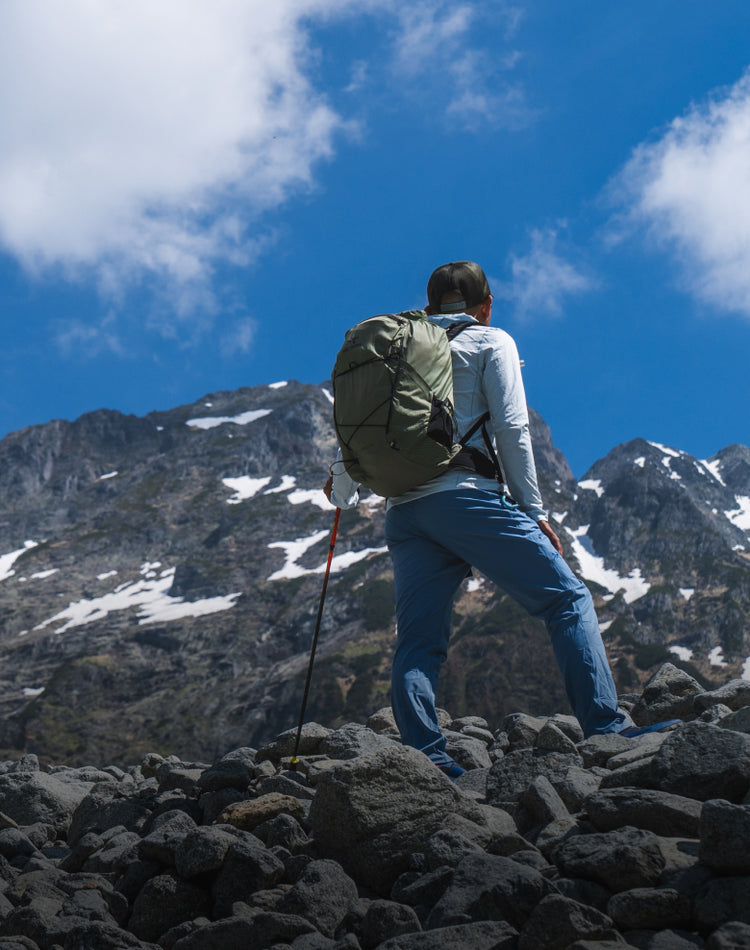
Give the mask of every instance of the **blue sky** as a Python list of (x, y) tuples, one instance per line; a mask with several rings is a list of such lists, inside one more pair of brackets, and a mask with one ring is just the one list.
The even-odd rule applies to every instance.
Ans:
[(315, 383), (327, 378), (346, 327), (374, 313), (421, 306), (431, 269), (448, 260), (475, 259), (485, 267), (495, 296), (494, 321), (515, 336), (524, 361), (528, 401), (544, 417), (577, 476), (618, 443), (640, 436), (705, 457), (732, 443), (750, 444), (746, 377), (750, 332), (750, 8), (746, 2), (512, 2), (357, 0), (104, 0), (96, 5), (82, 0), (8, 0), (0, 8), (0, 295), (4, 344), (0, 352), (0, 434), (103, 407), (140, 414), (196, 400), (206, 393), (292, 378)]

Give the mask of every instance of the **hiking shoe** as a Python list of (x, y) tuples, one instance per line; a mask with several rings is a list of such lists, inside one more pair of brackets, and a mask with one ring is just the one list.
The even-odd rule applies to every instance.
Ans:
[(467, 771), (454, 762), (449, 765), (438, 765), (437, 768), (453, 782)]
[(683, 723), (681, 719), (671, 719), (642, 727), (634, 726), (626, 728), (618, 733), (621, 736), (628, 738), (635, 738), (645, 734), (666, 732), (674, 729)]

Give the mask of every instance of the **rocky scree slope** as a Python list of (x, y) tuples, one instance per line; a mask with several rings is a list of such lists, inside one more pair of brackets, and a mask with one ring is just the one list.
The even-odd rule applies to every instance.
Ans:
[(681, 712), (691, 720), (674, 732), (630, 740), (614, 734), (584, 739), (573, 717), (511, 714), (494, 734), (482, 717), (441, 714), (451, 754), (469, 770), (454, 785), (419, 752), (401, 746), (389, 707), (382, 708), (364, 725), (348, 723), (334, 730), (310, 721), (302, 728), (298, 762), (292, 765), (296, 729), (258, 748), (238, 747), (209, 765), (149, 752), (135, 767), (40, 767), (35, 755), (0, 764), (0, 948), (23, 950), (420, 950), (739, 950), (750, 945), (750, 683), (735, 679), (708, 693), (684, 671), (666, 663), (641, 693), (622, 700), (637, 722)]
[[(296, 723), (334, 512), (319, 491), (335, 452), (329, 387), (289, 383), (211, 394), (193, 404), (139, 418), (104, 410), (15, 432), (0, 443), (0, 749), (75, 764), (104, 760), (122, 765), (155, 750), (210, 761), (230, 749), (258, 742)], [(748, 676), (750, 584), (750, 449), (733, 445), (705, 463), (665, 446), (637, 440), (615, 449), (577, 484), (541, 417), (532, 411), (532, 433), (542, 489), (570, 560), (594, 592), (619, 687), (637, 691), (665, 659), (685, 668), (707, 688), (727, 678)], [(366, 494), (358, 509), (343, 513), (308, 709), (311, 718), (330, 725), (362, 720), (388, 701), (388, 679), (394, 635), (392, 572), (383, 539), (383, 501)], [(477, 575), (466, 581), (456, 601), (453, 641), (443, 679), (441, 702), (456, 715), (479, 714), (495, 727), (518, 708), (546, 713), (566, 707), (562, 687), (544, 628)]]

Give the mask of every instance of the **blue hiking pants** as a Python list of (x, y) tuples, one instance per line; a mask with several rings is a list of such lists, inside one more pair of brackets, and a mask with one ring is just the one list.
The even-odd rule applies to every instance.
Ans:
[(533, 520), (495, 492), (472, 489), (459, 489), (431, 494), (390, 508), (386, 518), (386, 540), (393, 561), (396, 597), (397, 641), (392, 673), (392, 706), (403, 743), (423, 751), (438, 765), (452, 763), (436, 718), (435, 695), (440, 669), (447, 654), (453, 598), (470, 566), (474, 566), (533, 615), (545, 621), (571, 706), (586, 735), (619, 731), (628, 725), (618, 708), (616, 692), (589, 591), (574, 574)]

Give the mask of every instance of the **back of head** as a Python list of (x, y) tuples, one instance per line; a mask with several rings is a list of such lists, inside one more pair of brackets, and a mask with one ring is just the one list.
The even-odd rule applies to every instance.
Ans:
[(483, 303), (490, 295), (490, 290), (486, 276), (479, 265), (470, 261), (460, 261), (443, 264), (433, 272), (428, 282), (427, 293), (430, 310), (434, 313), (457, 313), (466, 312)]

